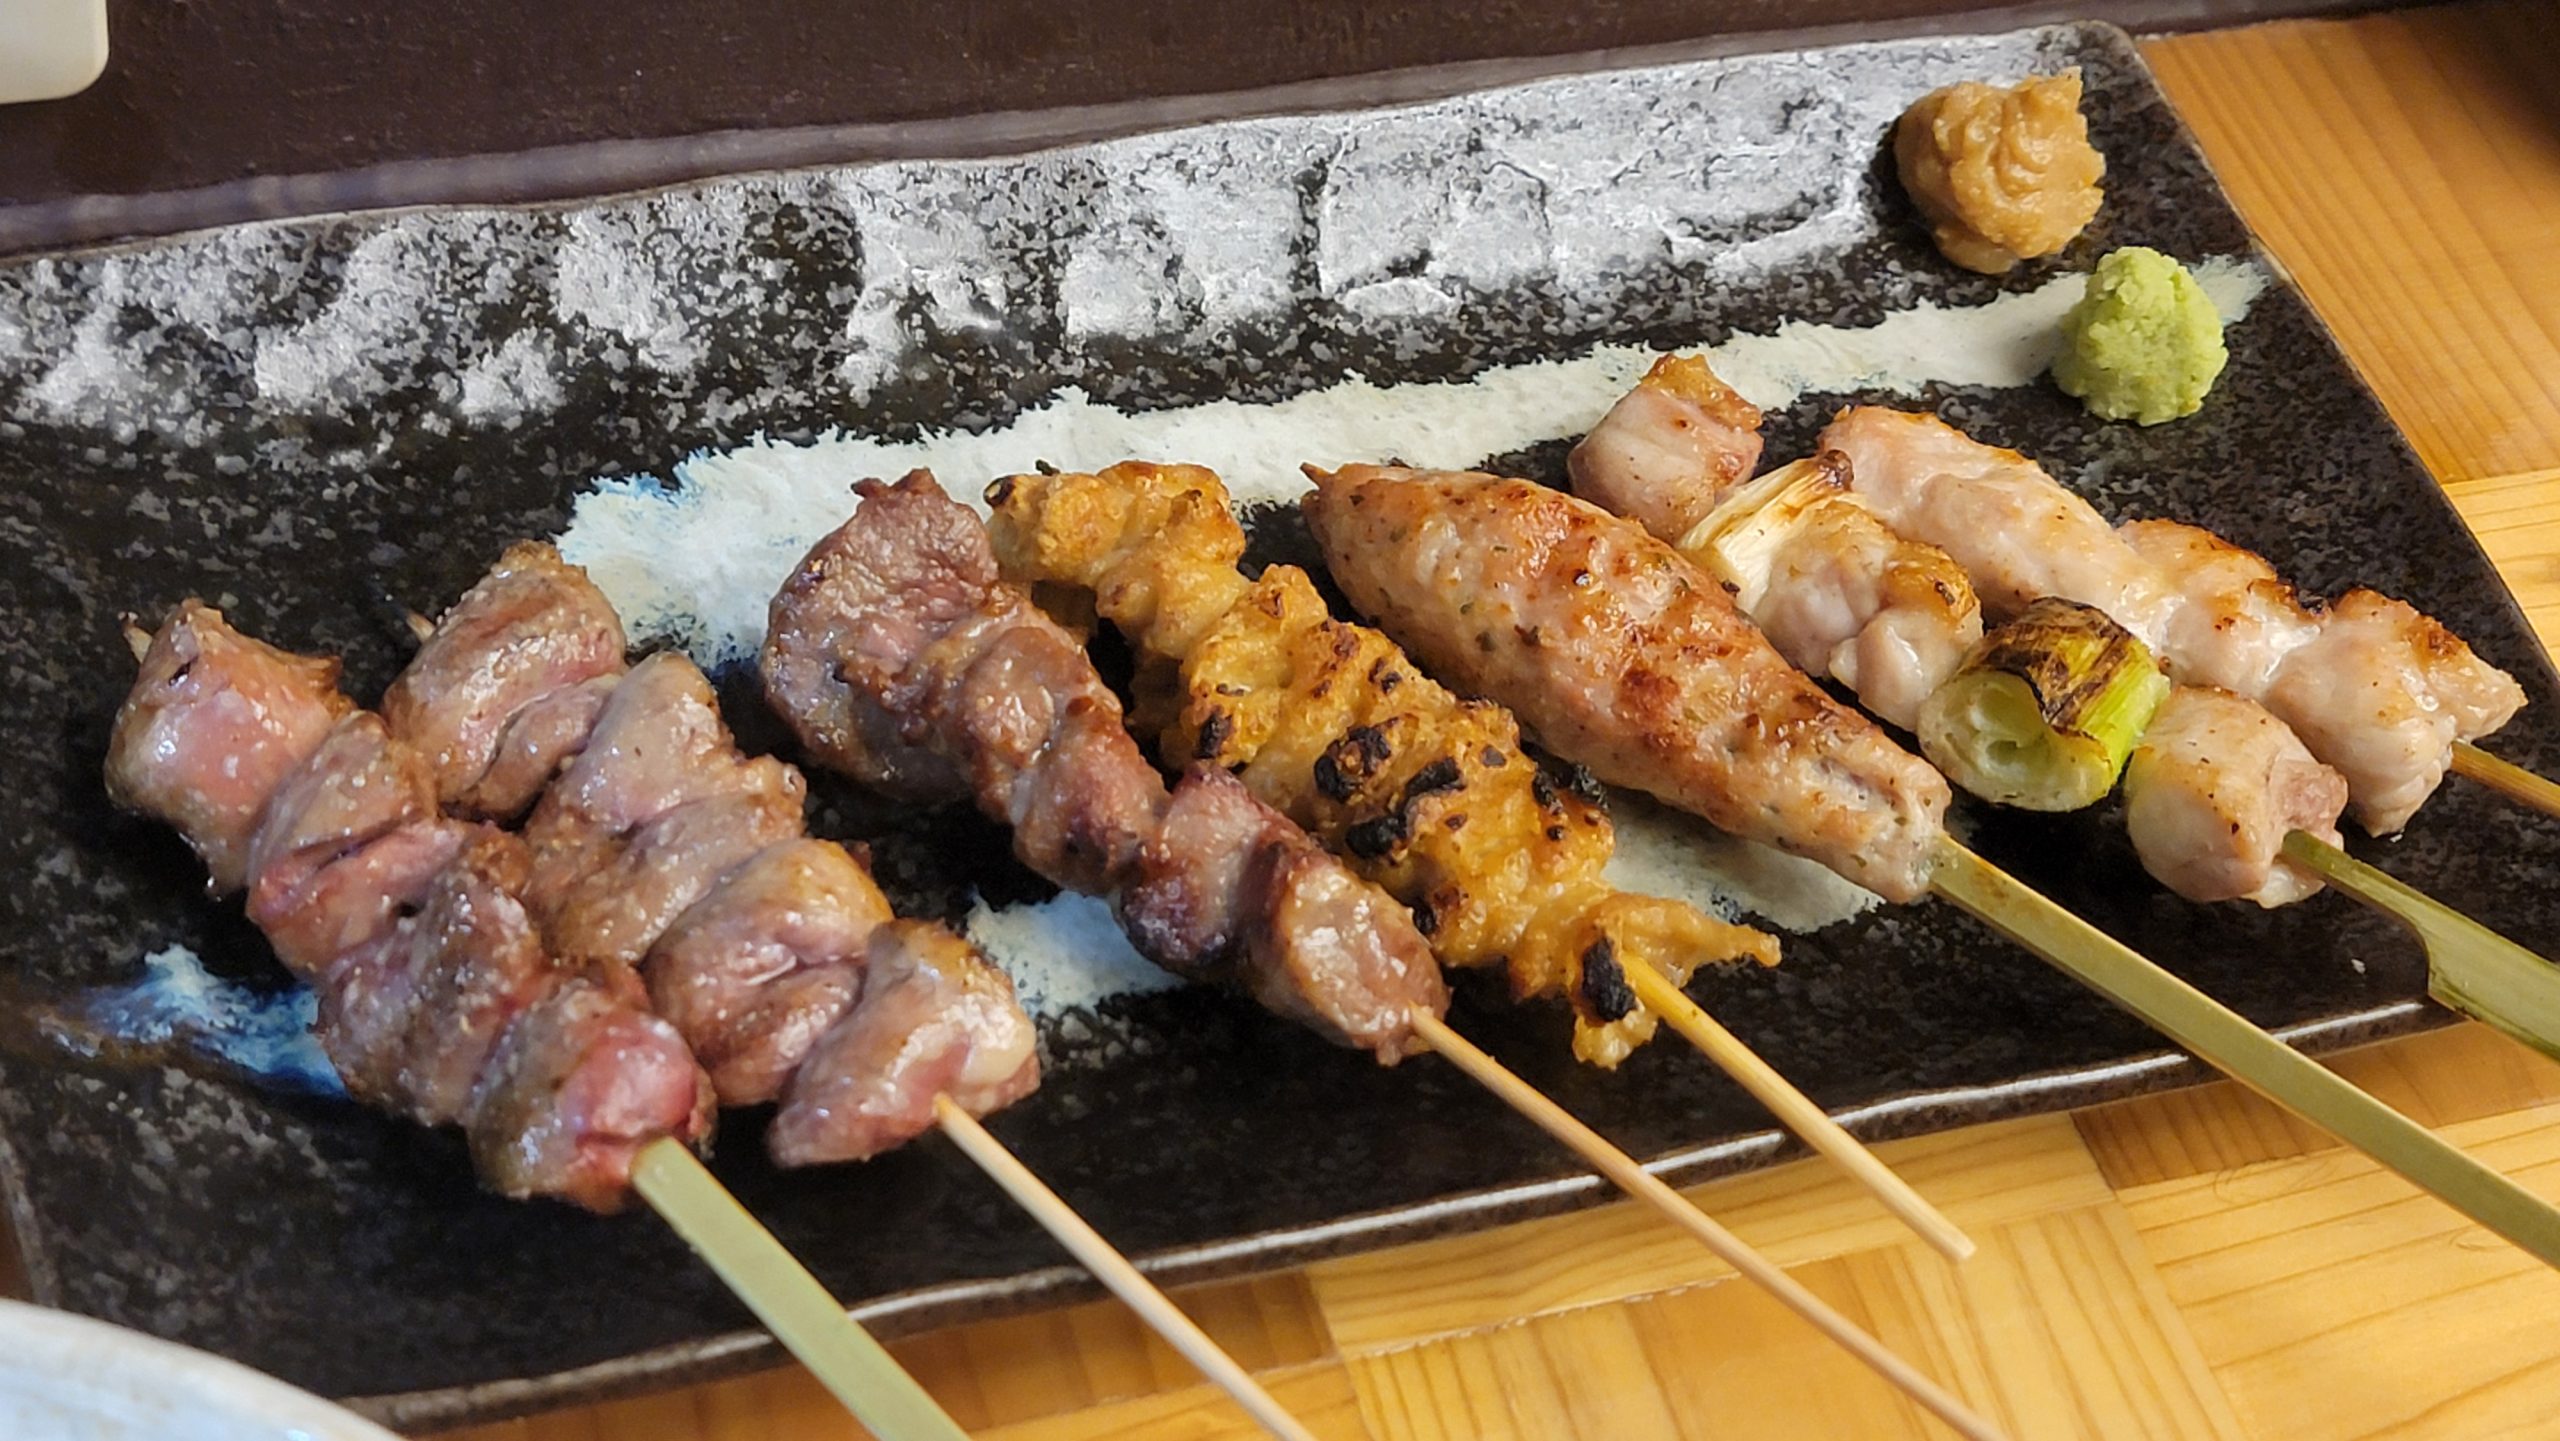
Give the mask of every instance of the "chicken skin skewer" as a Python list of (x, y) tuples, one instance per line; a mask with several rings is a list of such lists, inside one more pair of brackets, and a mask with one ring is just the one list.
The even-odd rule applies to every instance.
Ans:
[(1461, 701), (1419, 671), (1380, 633), (1335, 621), (1303, 571), (1276, 565), (1251, 582), (1237, 569), (1245, 541), (1216, 475), (1201, 468), (1129, 462), (1099, 474), (1018, 475), (994, 483), (990, 531), (1008, 576), (1034, 585), (1035, 596), (1070, 589), (1128, 635), (1143, 657), (1134, 727), (1157, 736), (1168, 764), (1210, 763), (1236, 771), (1251, 789), (1412, 910), (1442, 964), (1505, 966), (1515, 995), (1563, 994), (1574, 1006), (1576, 1055), (1609, 1067), (1651, 1036), (1658, 1018), (1628, 990), (1623, 967), (1651, 964), (1679, 984), (1702, 961), (1777, 960), (1775, 941), (1678, 903), (1619, 892), (1600, 876), (1613, 844), (1605, 810), (1522, 751), (1516, 723), (1496, 705)]

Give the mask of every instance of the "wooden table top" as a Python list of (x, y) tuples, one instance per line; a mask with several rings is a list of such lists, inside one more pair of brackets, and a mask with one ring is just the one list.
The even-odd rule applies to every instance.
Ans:
[[(2225, 1084), (2083, 1112), (1981, 1127), (1887, 1146), (1884, 1153), (1982, 1244), (1964, 1267), (1947, 1266), (1828, 1169), (1809, 1162), (1699, 1188), (1703, 1206), (2019, 1437), (2280, 1438), (2560, 1436), (2560, 1277), (2264, 1104)], [(2253, 226), (2299, 280), (2486, 543), (2546, 640), (2560, 637), (2560, 284), (2560, 93), (2545, 66), (2560, 8), (2503, 2), (2174, 37), (2144, 47)], [(1621, 1205), (1185, 1292), (1183, 1302), (1321, 1436), (1386, 1441), (1945, 1436), (1944, 1431), (1651, 1214)], [(1113, 1303), (916, 1337), (894, 1348), (965, 1426), (990, 1441), (1252, 1437), (1248, 1421)], [(2544, 1194), (2560, 1198), (2560, 1068), (2469, 1025), (2345, 1057), (2341, 1070)], [(826, 1441), (863, 1435), (804, 1374), (785, 1371), (477, 1429), (467, 1441)]]

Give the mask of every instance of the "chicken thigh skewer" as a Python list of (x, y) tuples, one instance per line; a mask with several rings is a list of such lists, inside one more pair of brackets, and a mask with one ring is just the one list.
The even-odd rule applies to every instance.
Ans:
[(1732, 832), (1813, 858), (1897, 901), (1934, 893), (1957, 904), (2243, 1083), (2361, 1149), (2551, 1265), (2560, 1266), (2560, 1212), (1974, 855), (1944, 832), (1945, 780), (1788, 665), (1734, 606), (1723, 587), (1666, 543), (1588, 503), (1524, 480), (1352, 465), (1324, 474), (1303, 504), (1318, 545), (1351, 603), (1457, 688), (1508, 704), (1544, 743), (1602, 776), (1699, 813)]
[(1679, 988), (1699, 960), (1740, 953), (1774, 962), (1775, 942), (1675, 902), (1617, 892), (1601, 875), (1613, 842), (1606, 810), (1552, 780), (1520, 746), (1516, 723), (1497, 706), (1451, 696), (1376, 631), (1334, 620), (1304, 571), (1275, 565), (1251, 582), (1237, 569), (1246, 543), (1219, 478), (1202, 468), (1127, 462), (1099, 473), (1010, 476), (989, 487), (990, 531), (1007, 578), (1099, 610), (1141, 653), (1136, 731), (1159, 734), (1166, 759), (1217, 762), (1431, 924), (1425, 934), (1443, 965), (1505, 967), (1515, 997), (1562, 991), (1575, 1005), (1577, 1055), (1609, 1067), (1651, 1031), (1657, 1011), (1817, 1150), (1852, 1174), (1941, 1252), (1960, 1261), (1974, 1249), (1964, 1233)]
[(817, 759), (873, 786), (920, 801), (969, 799), (1014, 830), (1016, 857), (1063, 886), (1108, 897), (1138, 951), (1173, 972), (1239, 986), (1271, 1009), (1390, 1063), (1419, 1049), (1438, 1051), (1674, 1222), (1967, 1437), (1997, 1435), (1982, 1419), (1600, 1137), (1527, 1086), (1444, 1023), (1446, 993), (1433, 957), (1409, 915), (1217, 765), (1194, 764), (1169, 791), (1124, 728), (1120, 705), (1076, 640), (1002, 577), (981, 520), (920, 470), (895, 483), (861, 481), (855, 515), (811, 550), (774, 598), (762, 659), (767, 693)]
[(449, 809), (507, 818), (531, 805), (529, 905), (560, 952), (640, 969), (658, 1008), (692, 1044), (725, 1105), (783, 1101), (767, 1143), (785, 1165), (866, 1158), (937, 1127), (1183, 1354), (1277, 1436), (1307, 1435), (1268, 1392), (1009, 1153), (976, 1119), (1028, 1094), (1038, 1081), (1035, 1033), (1002, 972), (943, 926), (896, 919), (865, 866), (839, 846), (804, 835), (801, 776), (779, 760), (745, 757), (722, 724), (708, 679), (682, 654), (660, 653), (626, 669), (621, 621), (600, 589), (545, 544), (515, 547), (437, 623), (413, 622), (421, 647), (385, 699), (393, 724), (433, 759), (438, 790)]
[[(2537, 1049), (2560, 1055), (2560, 971), (2486, 928), (2344, 853), (2335, 821), (2354, 787), (2250, 695), (2269, 693), (2322, 724), (2314, 734), (2364, 776), (2366, 800), (2403, 819), (2443, 773), (2427, 739), (2500, 725), (2522, 700), (2516, 685), (2410, 607), (2359, 591), (2325, 618), (2302, 607), (2265, 561), (2192, 526), (2138, 520), (2110, 532), (2090, 508), (2016, 453), (1979, 446), (1935, 419), (1870, 409), (1847, 411), (1825, 435), (1849, 435), (1908, 472), (1947, 466), (1935, 481), (1900, 480), (1942, 509), (1960, 509), (1960, 463), (1995, 475), (2012, 508), (2051, 501), (2038, 523), (2058, 536), (2033, 559), (2005, 553), (1995, 537), (1966, 534), (1984, 581), (2018, 601), (2032, 585), (2073, 582), (2085, 596), (2118, 595), (2123, 614), (2146, 618), (2195, 683), (2179, 687), (2154, 718), (2126, 776), (2127, 826), (2146, 870), (2189, 899), (2285, 904), (2318, 890), (2322, 876), (2410, 929), (2428, 950), (2432, 994)], [(1574, 481), (1681, 549), (1719, 579), (1751, 618), (1840, 611), (1801, 593), (1891, 596), (1890, 568), (1936, 573), (1967, 589), (1974, 578), (1935, 545), (1892, 533), (1864, 506), (1849, 455), (1829, 450), (1737, 489), (1727, 482), (1739, 460), (1757, 457), (1757, 436), (1733, 427), (1711, 433), (1719, 455), (1705, 455), (1697, 426), (1648, 447), (1627, 438), (1663, 424), (1631, 395), (1573, 455)], [(1948, 649), (1905, 648), (1901, 666), (1860, 675), (1833, 664), (1830, 672), (1888, 720), (1912, 690), (1942, 685), (1955, 668)], [(1808, 504), (1856, 512), (1887, 544), (1823, 548), (1820, 532), (1786, 510)], [(1896, 613), (1933, 613), (1926, 596), (1847, 616), (1813, 639), (1816, 656), (1832, 637), (1876, 632)], [(1823, 577), (1766, 563), (1770, 550), (1810, 542), (1830, 555)], [(2342, 684), (2358, 657), (2383, 676), (2367, 689)], [(2152, 562), (2178, 592), (2165, 610), (2153, 605)], [(1783, 625), (1770, 636), (1801, 665)], [(1631, 499), (1646, 485), (1663, 488), (1650, 506)], [(1905, 462), (1896, 445), (1937, 458)], [(2376, 756), (2404, 759), (2395, 778)], [(2330, 643), (2333, 625), (2354, 651)], [(2364, 700), (2339, 704), (2332, 689)]]
[(712, 1125), (712, 1086), (673, 1030), (653, 1015), (627, 969), (561, 963), (539, 945), (522, 897), (532, 864), (524, 843), (499, 830), (440, 818), (424, 760), (338, 692), (336, 662), (289, 654), (239, 634), (213, 609), (191, 600), (175, 608), (156, 636), (127, 627), (141, 672), (117, 719), (107, 775), (116, 800), (175, 825), (209, 865), (217, 889), (249, 888), (249, 911), (288, 968), (321, 995), (320, 1039), (353, 1096), (430, 1124), (461, 1123), (485, 1180), (510, 1196), (546, 1195), (609, 1211), (635, 1190), (675, 1228), (839, 1399), (878, 1435), (903, 1441), (953, 1441), (964, 1434), (882, 1347), (710, 1176), (693, 1153)]

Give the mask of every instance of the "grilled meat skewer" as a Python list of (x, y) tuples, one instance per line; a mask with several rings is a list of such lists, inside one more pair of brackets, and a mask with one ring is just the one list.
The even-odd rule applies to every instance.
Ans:
[(1356, 465), (1319, 473), (1303, 507), (1334, 576), (1356, 607), (1457, 688), (1507, 703), (1543, 741), (1613, 783), (1652, 794), (1733, 834), (1806, 856), (1894, 901), (1924, 894), (1950, 791), (1938, 773), (1829, 696), (1770, 647), (1720, 586), (1671, 549), (1584, 501), (1523, 480)]
[(542, 949), (521, 897), (532, 859), (516, 837), (440, 815), (425, 761), (337, 691), (335, 662), (289, 654), (239, 634), (212, 608), (190, 600), (175, 608), (143, 652), (140, 675), (118, 715), (108, 757), (108, 789), (117, 802), (173, 824), (207, 860), (218, 892), (248, 886), (250, 915), (274, 941), (280, 959), (322, 998), (317, 1033), (353, 1096), (428, 1124), (461, 1124), (484, 1180), (509, 1196), (549, 1195), (602, 1211), (625, 1202), (634, 1155), (661, 1136), (696, 1144), (711, 1127), (711, 1088), (672, 1029), (652, 1015), (627, 968), (563, 964)]
[(984, 525), (921, 470), (894, 484), (862, 481), (856, 515), (810, 551), (775, 598), (761, 663), (768, 696), (820, 761), (887, 791), (919, 800), (970, 800), (1013, 829), (1015, 854), (1034, 870), (1067, 888), (1108, 896), (1139, 953), (1179, 975), (1227, 982), (1337, 1041), (1391, 1062), (1420, 1047), (1407, 1018), (1446, 1009), (1442, 977), (1408, 915), (1217, 766), (1193, 766), (1170, 792), (1124, 730), (1121, 707), (1076, 641), (1000, 575)]
[(1236, 568), (1246, 544), (1217, 476), (1199, 467), (1126, 462), (1101, 473), (1010, 476), (990, 487), (992, 537), (1008, 575), (1033, 585), (1036, 598), (1068, 590), (1124, 631), (1141, 653), (1137, 729), (1158, 734), (1167, 761), (1232, 767), (1248, 787), (1412, 909), (1444, 965), (1503, 967), (1517, 997), (1561, 993), (1574, 1006), (1576, 1055), (1610, 1067), (1652, 1036), (1658, 1017), (1631, 992), (1623, 968), (1651, 964), (1679, 984), (1708, 960), (1777, 960), (1775, 941), (1673, 901), (1619, 892), (1600, 876), (1614, 843), (1606, 810), (1522, 751), (1517, 724), (1496, 704), (1461, 701), (1421, 672), (1381, 633), (1334, 620), (1304, 571), (1276, 565), (1251, 582)]
[(803, 834), (804, 781), (792, 766), (740, 753), (721, 718), (707, 678), (681, 654), (659, 654), (625, 669), (619, 616), (583, 572), (540, 543), (516, 545), (430, 629), (391, 693), (396, 724), (435, 751), (444, 802), (457, 811), (519, 812), (538, 793), (524, 830), (532, 860), (525, 900), (553, 951), (568, 959), (632, 968), (707, 1068), (723, 1105), (782, 1102), (766, 1145), (787, 1166), (862, 1159), (902, 1144), (934, 1126), (939, 1094), (979, 1116), (1029, 1095), (1039, 1080), (1034, 1032), (1003, 975), (970, 945), (940, 926), (897, 919), (864, 865), (838, 845)]
[(2302, 606), (2264, 560), (2193, 527), (2150, 521), (2115, 529), (2027, 457), (1974, 441), (1931, 415), (1860, 406), (1841, 413), (1818, 443), (1848, 455), (1857, 490), (1903, 534), (1943, 547), (1963, 565), (1996, 613), (2043, 594), (2061, 595), (2101, 608), (2156, 648), (2174, 679), (2222, 687), (2262, 704), (2295, 731), (2316, 756), (2346, 776), (2358, 823), (2380, 836), (2400, 830), (2442, 780), (2456, 744), (2497, 730), (2524, 702), (2521, 687), (2437, 623), (2402, 602), (2357, 588), (2320, 613)]

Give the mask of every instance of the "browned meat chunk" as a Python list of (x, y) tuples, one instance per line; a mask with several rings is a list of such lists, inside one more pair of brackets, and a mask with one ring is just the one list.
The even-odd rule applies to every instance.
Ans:
[(181, 832), (207, 864), (217, 894), (246, 884), (249, 845), (270, 794), (318, 747), (335, 721), (354, 707), (337, 689), (338, 662), (294, 655), (241, 635), (217, 611), (191, 599), (175, 607), (141, 658), (140, 674), (116, 717), (107, 763), (107, 786), (116, 803), (159, 818)]
[(895, 1147), (934, 1126), (934, 1097), (945, 1094), (969, 1113), (983, 1116), (1035, 1090), (1039, 1075), (1035, 1032), (1016, 1002), (1010, 981), (970, 945), (941, 926), (897, 919), (872, 930), (862, 1003), (820, 1038), (792, 1082), (768, 1135), (768, 1148), (787, 1166), (864, 1159)]
[(771, 846), (732, 872), (719, 887), (684, 913), (651, 950), (645, 976), (656, 1008), (687, 1038), (726, 1105), (754, 1104), (775, 1099), (820, 1036), (853, 1006), (863, 987), (861, 964), (873, 931), (893, 918), (890, 906), (861, 864), (834, 842), (802, 838)]
[(1015, 852), (1025, 864), (1062, 886), (1098, 894), (1112, 889), (1157, 823), (1163, 804), (1163, 783), (1125, 733), (1121, 708), (1076, 641), (1015, 588), (1001, 584), (984, 526), (920, 470), (893, 486), (865, 480), (860, 523), (844, 526), (813, 549), (774, 600), (763, 662), (767, 693), (819, 760), (893, 794), (974, 795), (987, 814), (1016, 828)]
[(474, 1086), (509, 1024), (563, 979), (564, 971), (544, 951), (519, 898), (531, 861), (520, 840), (501, 831), (455, 825), (449, 830), (465, 834), (452, 860), (419, 887), (415, 915), (340, 959), (319, 989), (322, 1003), (317, 1032), (353, 1096), (432, 1126), (467, 1120)]
[[(623, 670), (626, 641), (617, 612), (580, 568), (567, 564), (549, 544), (522, 543), (510, 548), (493, 569), (449, 610), (384, 698), (382, 712), (393, 733), (429, 758), (440, 800), (498, 820), (519, 814), (557, 763), (583, 738), (558, 725), (558, 715), (536, 730), (510, 735), (511, 725), (525, 709), (553, 694)], [(510, 769), (500, 785), (482, 787), (501, 752), (509, 753)]]
[(1245, 991), (1275, 1012), (1307, 1024), (1338, 1044), (1373, 1051), (1390, 1063), (1421, 1048), (1411, 1035), (1410, 1016), (1417, 1007), (1439, 1015), (1448, 1000), (1436, 960), (1402, 908), (1377, 888), (1361, 881), (1297, 826), (1253, 796), (1238, 777), (1211, 765), (1190, 769), (1173, 793), (1164, 825), (1142, 851), (1138, 872), (1120, 898), (1123, 921), (1140, 952), (1196, 979), (1224, 981)]
[(378, 717), (359, 711), (340, 720), (317, 749), (273, 794), (250, 847), (248, 911), (288, 968), (307, 980), (320, 975), (335, 960), (383, 936), (459, 849), (464, 828), (440, 817), (427, 767), (417, 753), (391, 740)]
[(1609, 511), (1637, 521), (1658, 537), (1676, 542), (1752, 475), (1762, 451), (1761, 412), (1718, 378), (1703, 355), (1665, 355), (1567, 456), (1573, 492)]
[(1649, 792), (1730, 832), (1814, 859), (1891, 900), (1924, 894), (1949, 795), (1946, 781), (1863, 717), (1839, 705), (1772, 648), (1712, 579), (1638, 525), (1544, 486), (1490, 476), (1354, 466), (1316, 477), (1304, 509), (1333, 574), (1353, 603), (1451, 686), (1507, 704), (1546, 745), (1610, 782)]
[(511, 1197), (553, 1195), (604, 1213), (619, 1209), (627, 1198), (630, 1168), (640, 1148), (658, 1137), (699, 1138), (710, 1132), (714, 1099), (711, 1086), (671, 1026), (647, 1012), (637, 981), (628, 971), (604, 968), (563, 982), (545, 993), (511, 1025), (480, 1079), (466, 1128), (481, 1177), (491, 1187)]
[(805, 786), (795, 770), (769, 758), (747, 759), (737, 749), (719, 715), (708, 679), (683, 655), (654, 656), (629, 672), (610, 696), (585, 746), (537, 807), (526, 829), (536, 861), (528, 898), (553, 949), (570, 959), (609, 958), (636, 964), (673, 921), (731, 868), (766, 846), (799, 835)]

